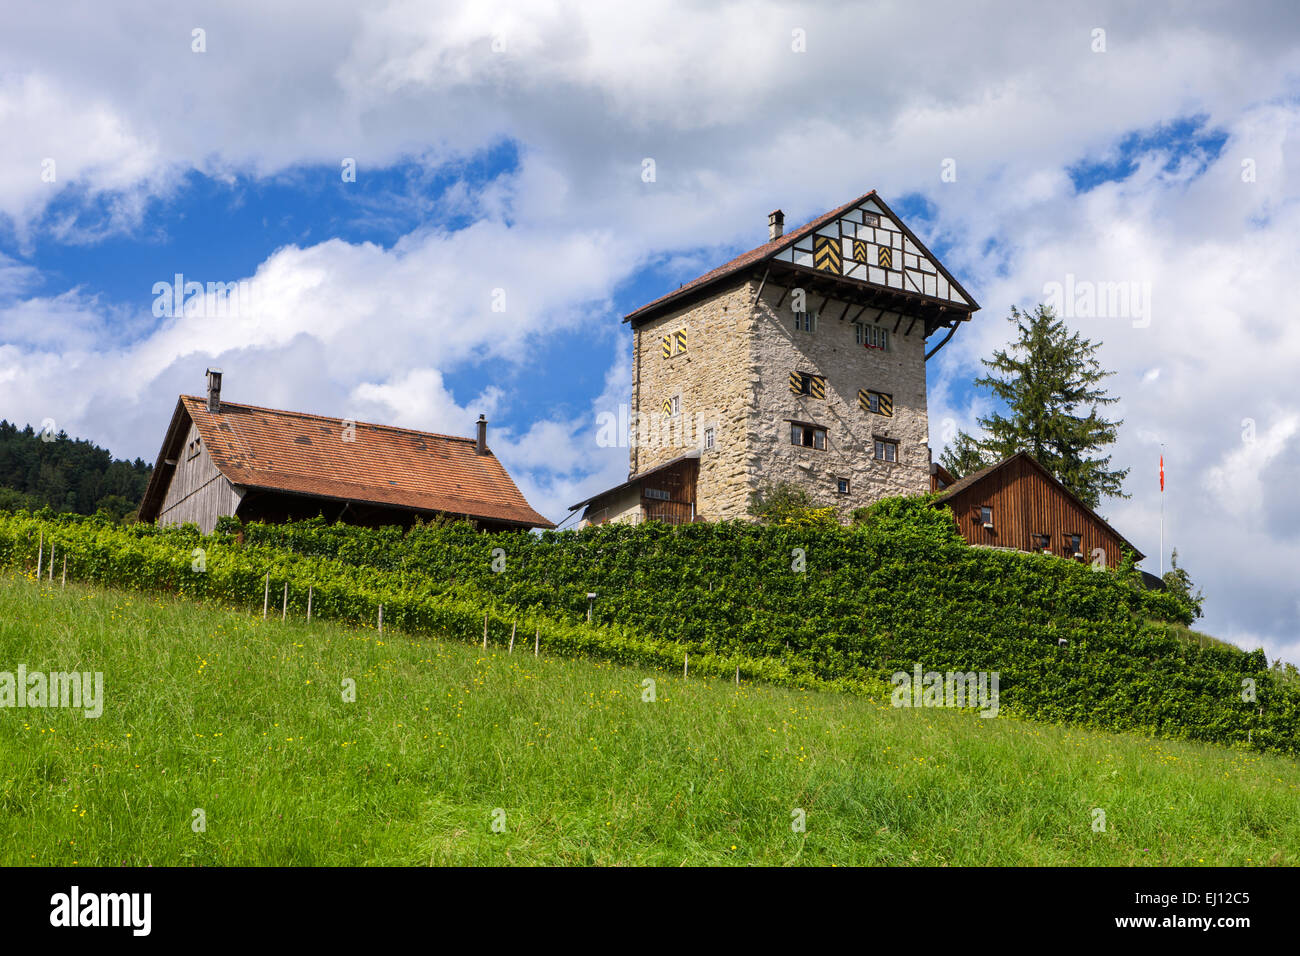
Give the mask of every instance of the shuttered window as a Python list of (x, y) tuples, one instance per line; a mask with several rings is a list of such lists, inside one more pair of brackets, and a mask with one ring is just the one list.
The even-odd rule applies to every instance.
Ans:
[(872, 390), (859, 390), (858, 394), (859, 404), (865, 412), (890, 417), (893, 413), (893, 406), (892, 395)]
[(789, 387), (792, 394), (808, 396), (817, 399), (825, 399), (826, 395), (825, 377), (809, 373), (797, 372), (791, 372), (789, 376)]

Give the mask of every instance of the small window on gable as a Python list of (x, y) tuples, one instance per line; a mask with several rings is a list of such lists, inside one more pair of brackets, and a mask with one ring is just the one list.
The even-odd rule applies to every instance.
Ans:
[(856, 344), (863, 347), (888, 351), (889, 331), (880, 325), (861, 323), (855, 323), (855, 336)]
[(807, 310), (807, 311), (794, 313), (796, 330), (811, 333), (816, 332), (817, 328), (818, 312), (815, 310)]
[(825, 399), (826, 395), (825, 377), (796, 371), (789, 374), (789, 386), (792, 394), (808, 396), (817, 399)]
[(837, 493), (841, 495), (848, 495), (850, 492), (850, 478), (837, 478)]
[(661, 350), (663, 359), (667, 359), (687, 352), (688, 334), (686, 328), (682, 328), (661, 336)]
[(874, 445), (874, 456), (876, 460), (890, 462), (898, 462), (898, 442), (895, 440), (875, 438), (873, 443)]
[(195, 457), (200, 453), (201, 447), (201, 437), (196, 436), (188, 445), (187, 450), (187, 460)]

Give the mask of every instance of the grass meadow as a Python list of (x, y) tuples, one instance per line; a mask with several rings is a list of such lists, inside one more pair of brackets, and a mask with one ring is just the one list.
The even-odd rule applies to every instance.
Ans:
[[(893, 709), (886, 700), (741, 684), (532, 653), (531, 638), (508, 650), (295, 621), (168, 598), (0, 576), (0, 670), (103, 672), (105, 707), (97, 720), (70, 709), (0, 708), (0, 863), (13, 866), (278, 865), (1295, 865), (1300, 859), (1300, 764), (1283, 757), (932, 709)], [(655, 682), (655, 701), (642, 700), (647, 677)], [(344, 681), (355, 681), (355, 702), (344, 700)]]

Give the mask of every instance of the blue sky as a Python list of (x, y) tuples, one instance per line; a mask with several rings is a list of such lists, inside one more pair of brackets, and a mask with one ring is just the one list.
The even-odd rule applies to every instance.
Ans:
[[(1009, 306), (1032, 307), (1053, 287), (1125, 286), (1149, 306), (1145, 315), (1073, 314), (1070, 326), (1098, 342), (1123, 422), (1114, 463), (1132, 469), (1125, 499), (1103, 503), (1105, 516), (1153, 558), (1159, 543), (1156, 455), (1166, 449), (1166, 539), (1208, 594), (1207, 631), (1300, 660), (1300, 601), (1289, 570), (1300, 564), (1300, 509), (1283, 490), (1300, 480), (1300, 406), (1292, 383), (1300, 349), (1291, 278), (1300, 255), (1300, 14), (1286, 3), (1262, 3), (1246, 18), (1232, 4), (1098, 2), (1076, 10), (1007, 3), (993, 13), (958, 2), (912, 5), (743, 3), (464, 5), (375, 0), (353, 4), (232, 2), (179, 9), (158, 0), (124, 0), (111, 11), (52, 3), (12, 10), (0, 39), (0, 418), (55, 424), (127, 456), (154, 457), (177, 393), (200, 391), (206, 366), (223, 366), (230, 399), (468, 434), (480, 410), (492, 420), (493, 445), (532, 503), (549, 516), (626, 476), (626, 451), (596, 444), (596, 416), (628, 401), (630, 341), (622, 315), (765, 239), (768, 210), (782, 208), (791, 227), (875, 187), (984, 306), (927, 368), (932, 448), (991, 410), (971, 385), (981, 358), (1007, 343)], [(178, 273), (201, 282), (256, 281), (256, 308), (236, 318), (152, 315), (153, 285)], [(356, 159), (356, 182), (339, 175), (348, 157)], [(505, 291), (505, 312), (490, 309), (493, 291)]]

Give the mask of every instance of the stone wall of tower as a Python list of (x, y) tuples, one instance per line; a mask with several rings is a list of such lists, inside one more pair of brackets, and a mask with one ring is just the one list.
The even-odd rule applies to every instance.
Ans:
[[(808, 293), (805, 307), (819, 311), (815, 332), (796, 329), (793, 294), (782, 297), (782, 288), (767, 287), (756, 309), (756, 329), (751, 338), (752, 364), (758, 373), (751, 425), (751, 469), (766, 482), (788, 481), (806, 487), (819, 504), (836, 506), (843, 519), (854, 509), (888, 496), (920, 494), (929, 491), (929, 461), (923, 323), (918, 320), (910, 335), (905, 334), (911, 319), (905, 317), (895, 334), (893, 320), (884, 324), (890, 333), (888, 352), (858, 346), (852, 317), (860, 311), (855, 305), (845, 314), (845, 304)], [(827, 438), (825, 450), (802, 447), (791, 443), (791, 419), (826, 427)], [(825, 399), (792, 394), (789, 385), (790, 372), (804, 372), (825, 376)], [(893, 396), (893, 416), (868, 413), (859, 406), (858, 390), (876, 390)], [(898, 460), (895, 464), (874, 459), (874, 439), (878, 437), (898, 441)], [(838, 478), (849, 478), (849, 495), (836, 491)], [(876, 311), (868, 308), (863, 315), (869, 319)]]
[[(636, 433), (630, 451), (630, 473), (639, 474), (703, 445), (705, 428), (714, 429), (714, 447), (701, 450), (696, 513), (706, 521), (746, 518), (751, 493), (765, 483), (790, 482), (808, 489), (817, 504), (835, 506), (845, 521), (853, 509), (892, 495), (917, 495), (929, 491), (929, 462), (923, 322), (905, 335), (911, 320), (905, 317), (895, 334), (893, 320), (884, 324), (891, 334), (888, 352), (858, 346), (852, 321), (840, 319), (845, 304), (809, 293), (806, 304), (820, 313), (815, 332), (797, 330), (793, 296), (769, 282), (756, 304), (759, 282), (750, 280), (640, 326), (634, 333), (632, 420)], [(791, 419), (826, 428), (826, 449), (805, 448), (791, 443)], [(788, 386), (791, 371), (825, 376), (825, 399), (794, 395)], [(887, 393), (893, 397), (892, 417), (864, 412), (857, 399), (860, 388)], [(874, 459), (875, 438), (898, 441), (898, 462)], [(686, 329), (687, 349), (663, 357), (662, 338)], [(680, 414), (665, 415), (663, 405), (677, 397)], [(839, 478), (849, 478), (849, 495), (838, 494)]]
[[(631, 407), (634, 436), (630, 453), (630, 473), (639, 474), (703, 445), (706, 429), (713, 429), (713, 448), (701, 450), (696, 512), (705, 521), (745, 516), (751, 486), (747, 446), (757, 371), (752, 365), (750, 342), (758, 326), (753, 303), (755, 286), (740, 282), (696, 304), (668, 313), (635, 329)], [(686, 329), (687, 349), (663, 358), (662, 337)], [(663, 405), (677, 396), (680, 415), (664, 415)]]

